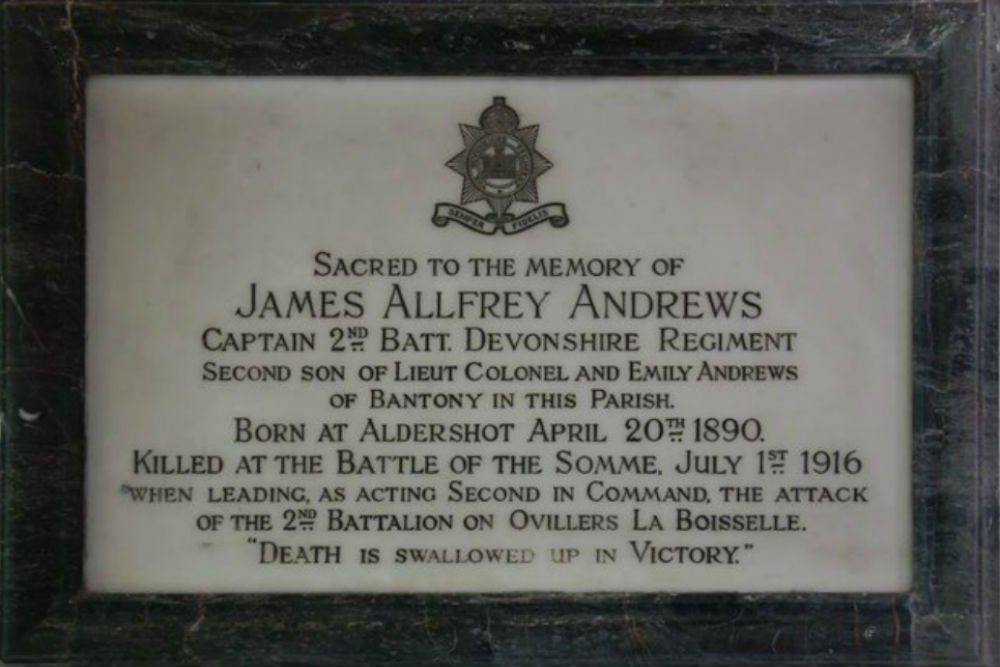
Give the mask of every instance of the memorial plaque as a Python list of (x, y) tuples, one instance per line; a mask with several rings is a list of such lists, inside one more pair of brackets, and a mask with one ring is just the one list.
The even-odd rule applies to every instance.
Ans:
[(2, 490), (0, 662), (13, 665), (546, 665), (814, 664), (995, 666), (999, 661), (997, 428), (998, 26), (991, 1), (677, 3), (319, 3), (12, 0), (3, 4), (2, 258)]
[(897, 77), (651, 78), (563, 80), (95, 78), (88, 89), (88, 506), (86, 583), (96, 591), (903, 591), (910, 581), (910, 265), (912, 84)]

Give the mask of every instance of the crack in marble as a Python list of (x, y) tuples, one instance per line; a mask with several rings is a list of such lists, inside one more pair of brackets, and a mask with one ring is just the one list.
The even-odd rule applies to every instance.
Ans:
[(72, 79), (75, 96), (73, 122), (79, 121), (82, 115), (81, 92), (79, 68), (79, 62), (81, 54), (81, 43), (75, 28), (73, 13), (74, 4), (75, 0), (64, 0), (64, 6), (66, 19), (66, 27), (73, 40), (74, 46), (73, 52), (70, 60), (72, 68)]
[(83, 182), (83, 177), (77, 174), (69, 173), (58, 173), (39, 168), (26, 161), (21, 161), (7, 164), (0, 166), (0, 172), (7, 172), (21, 170), (25, 170), (37, 175), (50, 179), (65, 180), (76, 182)]
[(18, 299), (13, 291), (7, 284), (3, 277), (0, 275), (0, 286), (3, 287), (5, 295), (12, 304), (20, 320), (25, 324), (35, 341), (43, 351), (48, 352), (48, 348), (44, 343), (39, 334), (28, 318)]
[(199, 597), (197, 604), (197, 614), (195, 620), (189, 625), (185, 627), (182, 638), (182, 649), (185, 655), (193, 659), (197, 658), (197, 654), (192, 648), (190, 644), (190, 635), (196, 633), (205, 619), (206, 615), (205, 601), (204, 597)]

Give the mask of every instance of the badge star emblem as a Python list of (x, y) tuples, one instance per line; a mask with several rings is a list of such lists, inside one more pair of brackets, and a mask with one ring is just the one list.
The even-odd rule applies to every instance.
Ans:
[(503, 217), (513, 201), (538, 202), (537, 178), (554, 165), (535, 148), (539, 125), (520, 127), (518, 114), (506, 104), (504, 97), (495, 97), (492, 105), (481, 114), (479, 126), (460, 124), (464, 149), (445, 164), (463, 177), (461, 205), (487, 200), (496, 217)]
[[(555, 202), (536, 207), (517, 216), (507, 211), (516, 202), (539, 202), (537, 178), (553, 167), (553, 163), (536, 149), (539, 125), (520, 127), (519, 115), (507, 104), (504, 97), (493, 97), (493, 103), (480, 114), (479, 125), (459, 124), (464, 149), (445, 163), (448, 168), (462, 176), (461, 204), (437, 203), (431, 221), (440, 228), (453, 223), (482, 234), (491, 235), (501, 232), (507, 235), (516, 234), (546, 222), (557, 228), (565, 227), (570, 222), (564, 204)], [(484, 201), (488, 204), (488, 214), (481, 205), (478, 211), (464, 206)]]

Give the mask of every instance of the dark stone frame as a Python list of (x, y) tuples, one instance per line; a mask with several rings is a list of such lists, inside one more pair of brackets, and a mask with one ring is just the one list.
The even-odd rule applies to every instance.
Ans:
[[(8, 663), (290, 665), (587, 665), (908, 663), (987, 665), (1000, 661), (997, 564), (997, 227), (998, 31), (994, 0), (881, 0), (598, 3), (308, 2), (9, 0), (3, 4), (2, 321), (2, 459), (3, 507), (0, 659)], [(916, 82), (914, 241), (914, 579), (911, 595), (532, 595), (94, 595), (82, 590), (84, 436), (84, 130), (86, 78), (95, 74), (381, 75), (625, 75), (867, 73), (909, 73)], [(515, 40), (535, 47), (528, 55), (512, 47)]]

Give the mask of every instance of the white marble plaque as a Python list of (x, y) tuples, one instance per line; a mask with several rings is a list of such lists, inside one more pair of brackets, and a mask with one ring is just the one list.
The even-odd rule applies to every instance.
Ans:
[(106, 592), (904, 591), (911, 580), (910, 431), (912, 87), (905, 76), (559, 79), (96, 77), (87, 90), (87, 588)]

